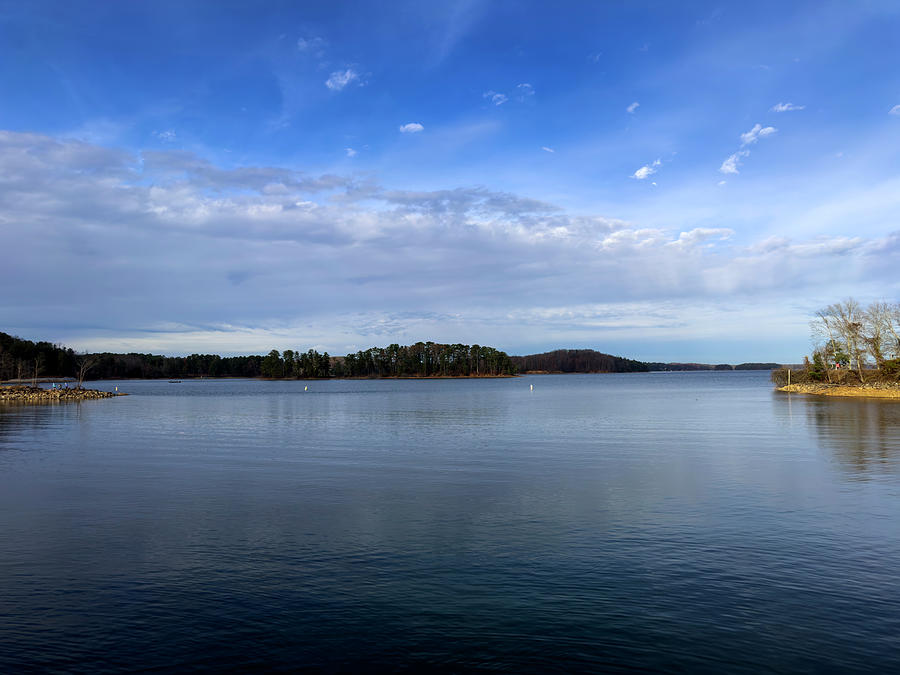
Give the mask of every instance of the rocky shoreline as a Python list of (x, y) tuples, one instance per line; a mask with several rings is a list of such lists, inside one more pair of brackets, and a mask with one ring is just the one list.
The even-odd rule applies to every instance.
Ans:
[(879, 383), (848, 385), (820, 383), (794, 384), (776, 388), (782, 392), (828, 396), (900, 399), (900, 385), (893, 383)]
[(64, 388), (57, 388), (45, 389), (40, 387), (20, 386), (6, 386), (0, 387), (0, 403), (45, 403), (66, 402), (110, 398), (123, 394), (90, 389)]

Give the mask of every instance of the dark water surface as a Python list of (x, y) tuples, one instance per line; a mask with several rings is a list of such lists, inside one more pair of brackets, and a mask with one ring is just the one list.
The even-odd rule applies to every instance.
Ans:
[(586, 671), (630, 669), (720, 672), (899, 671), (900, 667), (900, 403), (814, 398), (774, 394), (765, 372), (545, 376), (483, 381), (169, 382), (100, 383), (133, 394), (127, 397), (54, 406), (0, 407), (0, 671), (241, 670), (257, 669)]

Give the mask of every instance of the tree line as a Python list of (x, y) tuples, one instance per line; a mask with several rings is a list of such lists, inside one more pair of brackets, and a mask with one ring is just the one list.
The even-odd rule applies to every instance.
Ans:
[(73, 350), (44, 341), (34, 342), (15, 337), (0, 331), (0, 381), (17, 379), (22, 380), (38, 378), (45, 373), (75, 375), (79, 358)]
[(746, 363), (735, 366), (721, 364), (644, 362), (587, 349), (564, 349), (524, 356), (513, 356), (489, 346), (422, 342), (404, 346), (397, 344), (363, 350), (337, 357), (311, 349), (304, 351), (287, 349), (282, 352), (272, 349), (269, 354), (225, 357), (213, 354), (192, 354), (188, 356), (166, 356), (136, 353), (112, 353), (78, 354), (69, 348), (45, 342), (32, 342), (0, 332), (0, 381), (34, 379), (47, 376), (99, 379), (175, 379), (205, 377), (280, 378), (304, 379), (338, 377), (449, 377), (494, 376), (533, 372), (576, 373), (610, 373), (673, 370), (719, 370), (772, 369), (779, 364)]
[(514, 375), (517, 369), (507, 353), (488, 346), (456, 344), (442, 344), (429, 341), (406, 346), (392, 344), (384, 348), (373, 348), (348, 355), (334, 364), (335, 376), (350, 377), (457, 377)]
[(488, 376), (515, 374), (516, 369), (507, 353), (488, 346), (421, 342), (406, 346), (393, 344), (336, 357), (310, 349), (304, 352), (287, 349), (282, 352), (273, 349), (266, 356), (258, 355), (225, 357), (212, 354), (193, 354), (189, 356), (167, 356), (135, 353), (119, 354), (115, 353), (77, 354), (72, 349), (45, 342), (32, 342), (0, 332), (0, 381), (36, 379), (42, 377), (73, 377), (80, 382), (86, 377), (93, 379), (173, 379), (207, 377), (281, 378), (382, 377)]

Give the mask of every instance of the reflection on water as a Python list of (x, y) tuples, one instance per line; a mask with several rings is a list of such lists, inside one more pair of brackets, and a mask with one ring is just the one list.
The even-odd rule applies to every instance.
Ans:
[(821, 445), (830, 450), (841, 469), (857, 480), (869, 480), (884, 474), (897, 474), (900, 470), (900, 403), (893, 401), (820, 397), (806, 397), (805, 406), (810, 425), (815, 431)]
[(874, 402), (774, 395), (766, 373), (667, 373), (599, 376), (558, 376), (486, 381), (336, 381), (309, 383), (243, 381), (114, 383), (131, 396), (71, 405), (0, 408), (0, 673), (273, 669), (503, 671), (518, 672), (638, 670), (688, 672), (900, 672), (896, 591), (900, 586), (897, 466), (900, 406)]

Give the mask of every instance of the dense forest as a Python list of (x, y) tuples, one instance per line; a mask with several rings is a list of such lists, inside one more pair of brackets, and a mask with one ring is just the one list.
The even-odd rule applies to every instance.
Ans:
[(456, 344), (442, 344), (430, 342), (418, 342), (409, 346), (391, 345), (385, 348), (374, 348), (348, 355), (334, 365), (335, 375), (349, 377), (415, 377), (450, 376), (455, 377), (512, 375), (517, 372), (511, 358), (504, 352), (487, 346)]
[(45, 342), (35, 343), (0, 332), (0, 381), (49, 377), (67, 377), (95, 379), (174, 379), (204, 377), (250, 377), (289, 378), (491, 376), (516, 374), (515, 367), (506, 353), (487, 346), (420, 342), (407, 346), (393, 344), (383, 348), (373, 348), (342, 357), (334, 357), (314, 351), (273, 350), (264, 356), (257, 355), (226, 357), (204, 354), (176, 357), (134, 353), (123, 354), (105, 353), (78, 355), (71, 349)]
[(46, 342), (32, 342), (0, 332), (0, 380), (25, 379), (39, 377), (46, 373), (74, 376), (77, 369), (78, 358), (73, 350)]
[(172, 357), (138, 353), (120, 354), (110, 353), (76, 354), (72, 349), (46, 342), (32, 342), (0, 332), (0, 381), (19, 379), (23, 380), (45, 377), (73, 377), (86, 376), (90, 379), (119, 379), (203, 377), (257, 377), (261, 375), (263, 356), (244, 356), (228, 357), (195, 354), (184, 357)]

